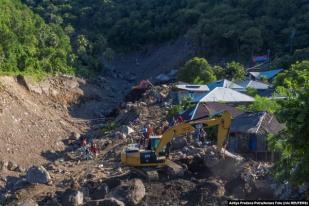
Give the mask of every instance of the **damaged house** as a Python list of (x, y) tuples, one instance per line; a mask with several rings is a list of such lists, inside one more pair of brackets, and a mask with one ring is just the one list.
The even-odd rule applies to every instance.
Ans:
[(246, 112), (233, 119), (232, 124), (230, 130), (230, 134), (227, 147), (229, 151), (244, 154), (251, 154), (254, 159), (258, 160), (269, 161), (274, 161), (279, 155), (269, 151), (267, 138), (269, 134), (275, 135), (279, 133), (285, 126), (279, 123), (275, 116), (266, 112)]
[(232, 118), (234, 118), (238, 116), (243, 113), (243, 112), (236, 108), (228, 105), (216, 102), (209, 102), (205, 103), (201, 102), (202, 103), (196, 103), (198, 104), (194, 107), (186, 110), (180, 115), (186, 120), (192, 120), (200, 118), (207, 116), (211, 116), (224, 111), (228, 111), (232, 116)]
[(175, 85), (174, 91), (176, 91), (177, 101), (178, 103), (182, 101), (185, 98), (189, 97), (193, 102), (197, 102), (202, 98), (210, 91), (207, 85), (201, 85), (183, 84), (177, 84), (179, 85)]

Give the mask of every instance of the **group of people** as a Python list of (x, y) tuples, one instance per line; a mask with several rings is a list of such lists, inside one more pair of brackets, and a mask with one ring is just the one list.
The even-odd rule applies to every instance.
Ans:
[(169, 127), (169, 123), (166, 119), (165, 121), (163, 121), (159, 127), (153, 127), (153, 125), (149, 123), (146, 124), (140, 131), (141, 134), (140, 145), (147, 145), (149, 140), (150, 136), (155, 136), (162, 135)]
[(206, 131), (202, 128), (196, 128), (195, 133), (194, 131), (194, 135), (195, 141), (196, 143), (201, 142), (202, 144), (205, 143), (207, 135)]
[(80, 145), (83, 152), (84, 150), (84, 156), (85, 154), (86, 158), (91, 159), (98, 156), (99, 154), (99, 149), (96, 143), (94, 143), (92, 138), (82, 137), (80, 140)]
[(185, 122), (184, 121), (184, 120), (180, 115), (176, 117), (174, 117), (170, 120), (172, 121), (165, 120), (157, 127), (153, 127), (153, 125), (149, 123), (145, 124), (145, 126), (140, 130), (141, 134), (140, 145), (148, 145), (149, 137), (151, 136), (155, 136), (164, 135), (162, 134), (170, 128), (168, 127), (171, 127), (179, 123)]

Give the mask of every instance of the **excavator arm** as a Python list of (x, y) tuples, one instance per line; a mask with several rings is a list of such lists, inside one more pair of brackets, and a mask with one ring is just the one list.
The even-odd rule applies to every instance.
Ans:
[(214, 126), (218, 125), (217, 140), (217, 146), (220, 152), (221, 150), (225, 140), (228, 135), (229, 130), (231, 123), (231, 118), (232, 118), (230, 113), (226, 111), (224, 111), (216, 116), (209, 119), (204, 117), (202, 118), (178, 124), (168, 129), (162, 136), (160, 143), (156, 149), (156, 155), (159, 155), (159, 152), (175, 137), (179, 137), (189, 132), (191, 132), (195, 130), (196, 129), (192, 126), (198, 124), (202, 124), (206, 126)]

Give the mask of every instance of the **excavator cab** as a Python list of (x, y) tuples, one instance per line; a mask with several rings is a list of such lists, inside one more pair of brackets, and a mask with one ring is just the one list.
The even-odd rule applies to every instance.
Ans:
[(146, 148), (140, 148), (140, 144), (131, 144), (129, 145), (122, 151), (121, 156), (121, 161), (130, 165), (135, 166), (143, 166), (147, 165), (148, 166), (152, 166), (155, 164), (163, 164), (165, 159), (165, 147), (159, 152), (159, 156), (157, 155), (156, 154), (156, 150), (157, 148), (160, 144), (162, 136), (151, 136), (150, 135), (148, 144)]

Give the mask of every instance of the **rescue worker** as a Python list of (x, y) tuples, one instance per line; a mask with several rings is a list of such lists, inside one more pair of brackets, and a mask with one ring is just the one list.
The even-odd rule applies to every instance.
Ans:
[(87, 145), (87, 138), (83, 137), (81, 140), (81, 144), (80, 142), (81, 146), (82, 147), (86, 147)]
[(200, 131), (200, 140), (202, 143), (203, 145), (205, 142), (207, 134), (205, 130), (202, 128)]
[(194, 132), (194, 135), (193, 135), (196, 143), (198, 143), (200, 139), (200, 129), (198, 128), (196, 128)]
[(152, 124), (148, 124), (147, 129), (147, 138), (148, 138), (152, 135), (154, 135), (154, 131), (152, 126), (150, 125)]
[(92, 143), (90, 149), (90, 150), (92, 153), (92, 155), (93, 153), (95, 157), (98, 156), (99, 152), (99, 150), (96, 144), (94, 143)]
[(147, 134), (147, 127), (146, 126), (142, 128), (140, 132), (141, 132), (140, 145), (141, 146), (143, 146), (144, 147), (146, 142)]

